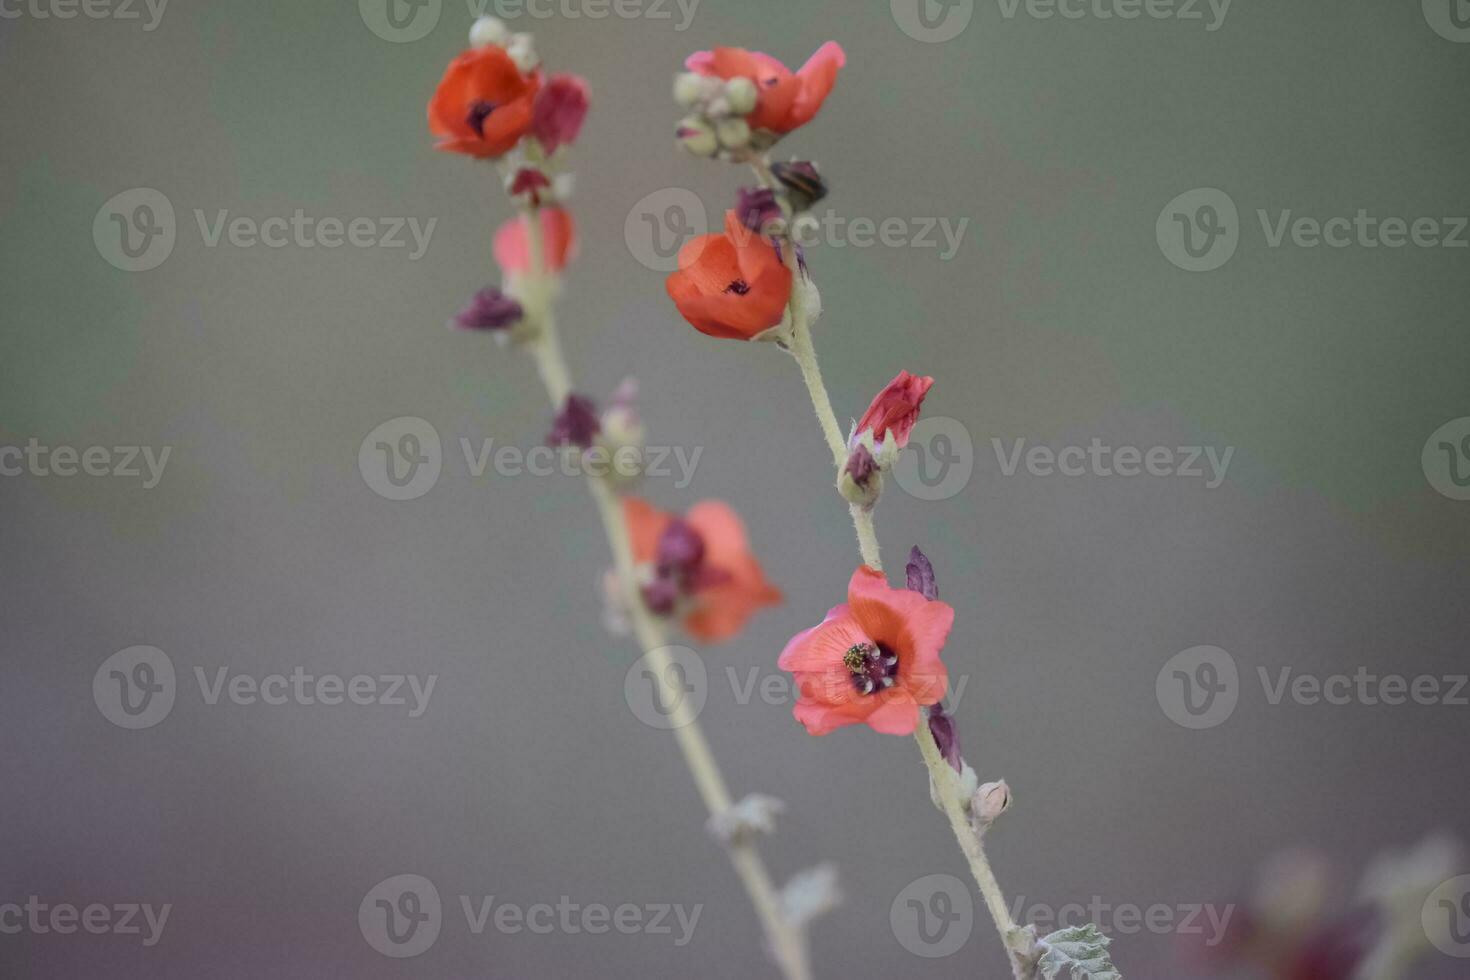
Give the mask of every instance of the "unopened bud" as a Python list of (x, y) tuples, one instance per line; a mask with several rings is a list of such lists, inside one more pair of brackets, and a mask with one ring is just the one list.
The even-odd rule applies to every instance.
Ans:
[(1011, 797), (1008, 785), (1004, 780), (982, 784), (974, 793), (971, 799), (972, 820), (977, 830), (984, 830), (1011, 805)]
[(867, 510), (875, 505), (882, 493), (882, 476), (875, 459), (867, 447), (860, 444), (850, 454), (839, 475), (838, 488), (842, 496), (850, 503)]
[(482, 16), (473, 23), (469, 35), (470, 46), (477, 48), (493, 45), (502, 44), (508, 36), (508, 31), (504, 22), (494, 16)]
[(719, 142), (724, 148), (737, 149), (745, 147), (750, 143), (751, 134), (750, 125), (741, 117), (731, 117), (720, 120), (717, 126), (717, 133)]
[(676, 76), (673, 90), (676, 103), (686, 108), (694, 106), (702, 100), (705, 90), (704, 78), (696, 73), (686, 72)]
[(725, 82), (724, 95), (732, 111), (741, 115), (751, 112), (755, 107), (758, 100), (758, 91), (753, 81), (745, 77), (738, 77)]
[(719, 151), (719, 143), (713, 127), (705, 120), (698, 116), (689, 116), (680, 122), (675, 134), (683, 147), (688, 151), (698, 156), (712, 157)]
[(534, 37), (528, 33), (516, 33), (511, 36), (509, 41), (506, 45), (506, 49), (511, 59), (522, 73), (529, 73), (539, 66), (540, 60), (534, 48)]

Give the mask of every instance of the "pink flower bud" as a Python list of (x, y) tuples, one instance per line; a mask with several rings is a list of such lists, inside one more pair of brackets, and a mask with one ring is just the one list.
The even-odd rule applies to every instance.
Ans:
[(531, 133), (542, 145), (548, 154), (553, 153), (562, 145), (572, 143), (576, 140), (587, 114), (589, 103), (589, 90), (585, 81), (579, 77), (567, 74), (558, 74), (551, 77), (537, 95), (533, 107)]

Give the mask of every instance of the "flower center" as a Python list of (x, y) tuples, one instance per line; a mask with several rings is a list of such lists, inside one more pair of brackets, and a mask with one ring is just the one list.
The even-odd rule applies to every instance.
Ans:
[(751, 290), (749, 285), (744, 279), (735, 279), (728, 284), (724, 291), (727, 293), (733, 293), (740, 296), (746, 295)]
[(898, 655), (883, 644), (863, 643), (852, 647), (843, 655), (843, 664), (851, 673), (854, 685), (861, 694), (867, 695), (894, 686), (898, 667)]
[(494, 103), (483, 100), (475, 100), (470, 107), (467, 119), (468, 124), (473, 128), (480, 137), (484, 138), (484, 125), (485, 121), (497, 107)]

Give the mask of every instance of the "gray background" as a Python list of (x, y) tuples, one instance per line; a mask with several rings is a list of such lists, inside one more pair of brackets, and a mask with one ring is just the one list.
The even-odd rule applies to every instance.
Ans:
[[(1262, 858), (1292, 843), (1324, 847), (1351, 876), (1377, 850), (1464, 825), (1466, 708), (1268, 705), (1255, 670), (1463, 672), (1470, 507), (1431, 490), (1419, 463), (1423, 441), (1445, 421), (1467, 415), (1466, 250), (1267, 247), (1254, 212), (1417, 217), (1468, 213), (1464, 100), (1470, 49), (1431, 32), (1417, 2), (1236, 3), (1217, 32), (1194, 20), (1041, 20), (984, 2), (953, 41), (923, 44), (901, 31), (886, 4), (703, 0), (686, 32), (674, 20), (521, 17), (550, 67), (587, 76), (596, 102), (575, 154), (582, 247), (560, 313), (579, 388), (600, 396), (636, 372), (653, 443), (704, 449), (692, 487), (654, 480), (646, 494), (668, 508), (718, 495), (742, 510), (767, 571), (789, 598), (707, 659), (714, 682), (702, 717), (734, 788), (783, 797), (791, 809), (765, 850), (779, 878), (826, 858), (839, 862), (849, 901), (813, 933), (820, 976), (1000, 976), (1000, 949), (985, 920), (952, 958), (917, 960), (889, 930), (889, 902), (915, 877), (964, 870), (909, 741), (856, 730), (809, 739), (782, 704), (736, 703), (723, 667), (772, 673), (781, 643), (837, 601), (857, 556), (794, 365), (772, 348), (711, 341), (685, 326), (623, 236), (633, 202), (661, 188), (691, 188), (718, 215), (745, 175), (674, 151), (669, 80), (687, 52), (719, 42), (765, 49), (796, 65), (830, 36), (850, 59), (822, 116), (781, 148), (821, 162), (842, 216), (971, 218), (961, 249), (814, 247), (807, 254), (826, 301), (816, 337), (839, 414), (853, 416), (899, 367), (938, 376), (925, 412), (960, 420), (975, 443), (974, 479), (954, 498), (922, 502), (891, 487), (877, 521), (891, 563), (919, 542), (960, 614), (946, 659), (970, 684), (957, 712), (968, 756), (985, 777), (1007, 776), (1019, 801), (992, 839), (1006, 891), (1032, 902), (1228, 902)], [(467, 476), (457, 438), (533, 446), (547, 426), (543, 394), (526, 360), (442, 324), (490, 276), (489, 236), (508, 210), (486, 168), (432, 151), (423, 107), (472, 17), (454, 0), (424, 40), (393, 44), (370, 33), (352, 2), (174, 3), (152, 33), (118, 20), (0, 20), (4, 116), (0, 444), (173, 446), (164, 481), (23, 476), (0, 479), (5, 679), (0, 707), (0, 900), (173, 902), (164, 942), (150, 950), (122, 937), (0, 935), (0, 975), (22, 977), (764, 976), (753, 913), (715, 845), (670, 736), (642, 726), (623, 700), (627, 645), (603, 633), (596, 587), (607, 549), (584, 489), (570, 478)], [(693, 943), (677, 950), (666, 936), (468, 935), (456, 906), (461, 893), (513, 902), (704, 903)], [(1095, 436), (1113, 444), (1235, 447), (1228, 481), (1002, 476), (990, 439), (1082, 445)], [(438, 674), (430, 709), (204, 704), (192, 669), (263, 675), (299, 666), (314, 672)], [(314, 216), (438, 218), (429, 250), (204, 247), (192, 212), (287, 216), (298, 206)], [(381, 958), (358, 935), (356, 905), (375, 882), (408, 871), (432, 878), (451, 909), (437, 945), (414, 961)], [(107, 723), (88, 694), (104, 658), (135, 643), (167, 650), (181, 674), (177, 705), (159, 727), (130, 733)], [(1155, 676), (1169, 656), (1200, 643), (1231, 651), (1246, 686), (1231, 720), (1205, 732), (1176, 727), (1155, 702)], [(430, 420), (446, 440), (444, 475), (413, 502), (382, 500), (357, 473), (358, 444), (380, 422), (405, 414)], [(1218, 271), (1191, 275), (1166, 262), (1153, 231), (1161, 207), (1195, 186), (1225, 189), (1242, 213), (1239, 251)], [(152, 272), (123, 273), (102, 260), (89, 230), (103, 201), (139, 185), (163, 191), (179, 213), (176, 249)], [(1130, 977), (1177, 976), (1174, 937), (1119, 936), (1116, 959)], [(1442, 958), (1421, 976), (1462, 975)]]

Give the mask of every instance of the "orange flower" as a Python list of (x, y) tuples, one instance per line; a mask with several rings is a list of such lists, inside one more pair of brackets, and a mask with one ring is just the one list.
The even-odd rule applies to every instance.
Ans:
[[(577, 242), (575, 225), (569, 211), (555, 207), (538, 208), (534, 213), (540, 217), (542, 247), (542, 272), (558, 273), (575, 254)], [(518, 216), (502, 224), (494, 236), (493, 249), (495, 260), (507, 276), (527, 273), (530, 269), (531, 252), (527, 234), (526, 218)]]
[(781, 592), (769, 583), (751, 551), (743, 522), (727, 503), (711, 500), (697, 503), (682, 519), (660, 511), (639, 497), (624, 498), (624, 513), (629, 529), (634, 559), (640, 567), (653, 569), (653, 580), (642, 588), (644, 600), (652, 611), (662, 615), (681, 614), (684, 629), (703, 642), (719, 642), (735, 636), (754, 611), (782, 600)]
[(727, 211), (724, 233), (699, 236), (684, 245), (679, 254), (679, 268), (666, 279), (666, 289), (685, 319), (698, 330), (713, 337), (752, 340), (782, 321), (792, 288), (792, 273), (783, 263), (775, 245), (746, 229), (734, 211)]
[(867, 566), (859, 566), (849, 582), (847, 603), (831, 609), (822, 623), (793, 637), (779, 657), (779, 666), (793, 673), (798, 700), (793, 713), (812, 735), (824, 735), (842, 726), (862, 723), (886, 734), (912, 734), (920, 719), (920, 706), (938, 703), (947, 689), (947, 671), (939, 656), (953, 625), (954, 608), (917, 591), (890, 588), (881, 573)]
[(450, 63), (428, 107), (429, 128), (440, 139), (437, 149), (468, 154), (478, 158), (500, 157), (514, 147), (532, 125), (534, 100), (541, 83), (540, 72), (523, 75), (504, 48), (488, 45), (463, 52)]
[(722, 47), (694, 53), (686, 61), (686, 67), (697, 74), (728, 80), (744, 77), (754, 83), (757, 91), (756, 105), (745, 117), (750, 127), (784, 135), (803, 125), (814, 117), (833, 88), (839, 71), (845, 64), (845, 53), (838, 43), (830, 41), (822, 45), (794, 75), (784, 64), (770, 55), (738, 48)]

